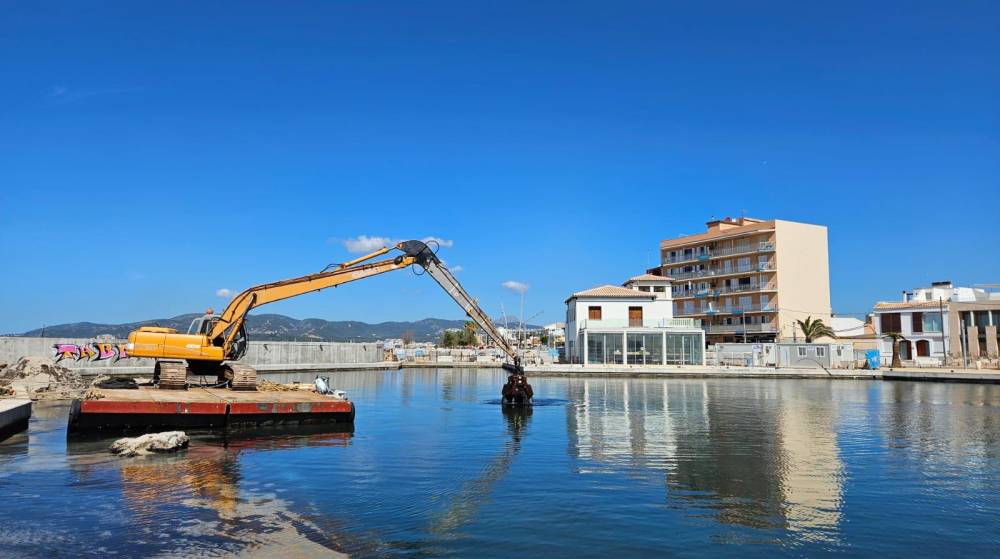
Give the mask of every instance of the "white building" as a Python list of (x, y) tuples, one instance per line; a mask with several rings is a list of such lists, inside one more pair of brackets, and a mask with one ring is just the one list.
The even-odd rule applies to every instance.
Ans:
[(946, 351), (952, 359), (961, 358), (963, 351), (972, 359), (983, 357), (997, 359), (997, 326), (1000, 321), (1000, 294), (975, 288), (955, 287), (949, 282), (935, 282), (929, 287), (903, 293), (902, 301), (880, 302), (874, 306), (874, 326), (880, 341), (880, 350), (884, 364), (890, 362), (893, 354), (892, 341), (884, 336), (888, 331), (902, 334), (904, 339), (900, 341), (900, 360), (919, 365), (936, 365), (944, 363)]
[(704, 332), (693, 319), (674, 319), (669, 278), (645, 274), (628, 279), (622, 287), (605, 285), (574, 293), (567, 299), (566, 342), (566, 356), (571, 363), (633, 365), (704, 364)]

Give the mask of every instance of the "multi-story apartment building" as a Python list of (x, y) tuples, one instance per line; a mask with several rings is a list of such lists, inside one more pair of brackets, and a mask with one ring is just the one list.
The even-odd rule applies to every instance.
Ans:
[(672, 279), (672, 297), (674, 301), (674, 316), (699, 319), (705, 330), (708, 343), (745, 341), (764, 342), (803, 339), (795, 321), (808, 317), (821, 318), (829, 325), (831, 316), (827, 227), (780, 220), (764, 220), (742, 217), (737, 219), (728, 218), (707, 222), (707, 232), (660, 242), (661, 266), (651, 271)]

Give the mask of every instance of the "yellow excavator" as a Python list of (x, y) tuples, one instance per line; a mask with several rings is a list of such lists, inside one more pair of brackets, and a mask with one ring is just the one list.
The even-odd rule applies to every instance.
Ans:
[[(235, 390), (257, 390), (256, 371), (251, 367), (237, 362), (246, 352), (248, 341), (245, 325), (246, 317), (251, 310), (262, 305), (416, 265), (425, 271), (457, 302), (476, 325), (484, 331), (509, 359), (502, 367), (510, 373), (501, 393), (503, 404), (529, 405), (534, 392), (526, 379), (519, 355), (426, 243), (414, 239), (377, 250), (354, 260), (331, 266), (318, 273), (252, 287), (236, 295), (220, 315), (209, 314), (193, 320), (187, 333), (179, 333), (176, 329), (151, 326), (143, 326), (129, 334), (127, 349), (133, 357), (155, 358), (154, 381), (160, 389), (186, 389), (188, 375), (213, 378), (221, 385), (226, 385)], [(402, 253), (394, 257), (375, 261), (371, 260), (397, 249)]]

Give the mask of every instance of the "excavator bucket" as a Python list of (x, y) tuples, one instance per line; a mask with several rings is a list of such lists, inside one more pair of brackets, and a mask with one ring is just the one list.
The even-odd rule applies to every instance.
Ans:
[(513, 374), (508, 375), (507, 383), (503, 386), (501, 394), (503, 405), (526, 406), (530, 406), (533, 398), (533, 390), (520, 366), (505, 364), (503, 368)]

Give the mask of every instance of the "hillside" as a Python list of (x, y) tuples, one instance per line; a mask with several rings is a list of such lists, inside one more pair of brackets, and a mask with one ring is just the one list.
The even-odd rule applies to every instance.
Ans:
[[(445, 330), (462, 328), (465, 321), (431, 318), (410, 322), (385, 322), (373, 324), (359, 321), (330, 321), (313, 318), (301, 320), (278, 314), (254, 314), (247, 317), (247, 328), (250, 339), (274, 341), (369, 341), (403, 337), (404, 332), (411, 332), (415, 341), (438, 342)], [(106, 324), (83, 322), (48, 326), (44, 328), (44, 336), (52, 338), (90, 338), (106, 335), (121, 339), (127, 337), (128, 333), (143, 325), (153, 325), (174, 328), (181, 332), (185, 332), (193, 319), (201, 315), (195, 314), (184, 314), (170, 318), (120, 324)], [(43, 336), (43, 328), (20, 334), (29, 337)]]

